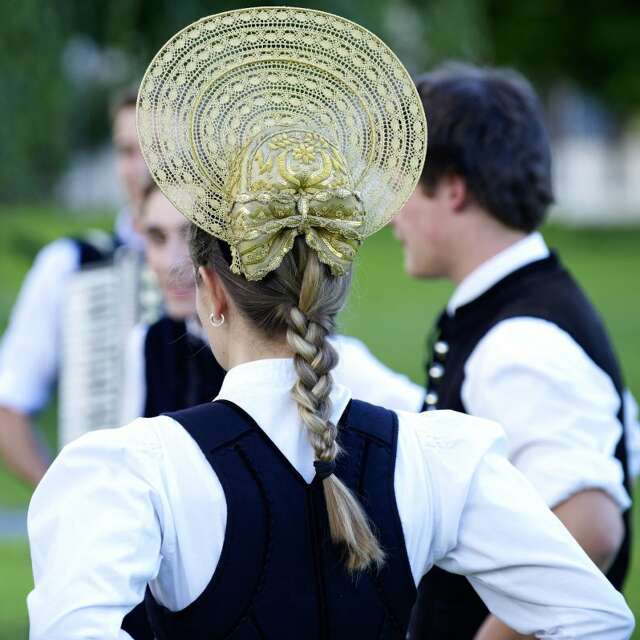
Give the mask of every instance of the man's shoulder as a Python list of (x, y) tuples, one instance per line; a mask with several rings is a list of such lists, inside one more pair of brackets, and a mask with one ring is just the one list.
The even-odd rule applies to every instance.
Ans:
[(575, 342), (568, 333), (561, 328), (558, 324), (546, 318), (522, 314), (502, 318), (487, 331), (481, 339), (481, 343), (489, 344), (493, 353), (510, 354), (515, 357), (530, 352), (536, 352), (543, 346), (549, 349), (565, 347), (567, 341)]
[(75, 244), (78, 252), (80, 267), (103, 262), (110, 260), (118, 247), (119, 242), (115, 234), (106, 232), (98, 229), (91, 229), (78, 236), (69, 239)]
[(77, 269), (79, 265), (79, 248), (77, 243), (72, 237), (61, 237), (47, 244), (39, 250), (34, 262), (34, 266), (39, 267), (55, 268), (65, 267), (71, 270)]
[(106, 259), (112, 255), (115, 247), (115, 235), (98, 230), (91, 230), (76, 236), (68, 236), (59, 238), (47, 244), (39, 250), (34, 263), (35, 268), (50, 269), (56, 272), (63, 270), (70, 271), (77, 270), (85, 264)]

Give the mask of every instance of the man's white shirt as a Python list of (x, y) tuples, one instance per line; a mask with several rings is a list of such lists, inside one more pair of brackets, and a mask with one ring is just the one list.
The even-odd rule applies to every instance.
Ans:
[[(501, 321), (482, 338), (466, 362), (461, 397), (468, 413), (500, 422), (507, 434), (507, 453), (510, 460), (534, 485), (552, 508), (583, 489), (600, 489), (608, 493), (624, 511), (631, 503), (622, 483), (622, 468), (613, 453), (623, 430), (617, 417), (621, 401), (609, 376), (596, 365), (570, 335), (552, 323), (534, 317), (519, 317)], [(549, 251), (540, 233), (533, 233), (484, 263), (460, 283), (447, 305), (448, 314), (454, 315), (457, 309), (475, 299), (512, 272), (530, 263), (548, 257)], [(631, 469), (637, 474), (640, 463), (639, 432), (632, 395), (626, 392), (627, 436)]]
[(64, 302), (66, 284), (79, 267), (79, 249), (71, 239), (60, 239), (48, 245), (40, 251), (22, 286), (0, 345), (0, 405), (22, 413), (35, 413), (46, 404), (52, 386), (56, 378), (60, 357), (61, 343), (61, 312)]

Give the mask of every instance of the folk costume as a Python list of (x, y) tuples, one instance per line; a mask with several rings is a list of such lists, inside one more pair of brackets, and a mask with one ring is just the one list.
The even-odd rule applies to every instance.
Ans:
[[(127, 348), (123, 389), (121, 424), (125, 424), (139, 417), (154, 417), (166, 412), (175, 411), (210, 401), (218, 395), (226, 373), (214, 358), (198, 324), (194, 320), (180, 321), (164, 316), (151, 325), (139, 324), (132, 333)], [(349, 387), (354, 397), (391, 409), (415, 412), (421, 409), (424, 398), (424, 389), (404, 376), (391, 370), (375, 358), (362, 342), (352, 337), (339, 335), (330, 340), (339, 355), (339, 362), (332, 373), (334, 380)], [(153, 636), (144, 603), (131, 611), (124, 620), (123, 627), (135, 640), (151, 640)]]
[[(249, 361), (229, 369), (215, 402), (83, 436), (64, 450), (34, 494), (29, 523), (36, 586), (28, 598), (32, 638), (127, 638), (120, 626), (124, 615), (149, 591), (146, 604), (157, 639), (197, 638), (404, 638), (418, 582), (433, 564), (466, 575), (492, 610), (519, 631), (550, 639), (560, 633), (585, 639), (627, 639), (633, 623), (624, 601), (592, 564), (522, 476), (499, 453), (503, 435), (496, 424), (450, 412), (398, 413), (351, 398), (350, 389), (335, 383), (330, 392), (330, 420), (339, 427), (338, 440), (344, 452), (332, 466), (317, 460), (291, 390), (298, 377), (292, 358)], [(425, 119), (412, 80), (392, 52), (370, 32), (340, 17), (306, 9), (252, 8), (207, 17), (183, 30), (162, 47), (143, 79), (138, 106), (138, 126), (145, 159), (161, 189), (188, 219), (229, 245), (233, 270), (250, 280), (259, 280), (278, 266), (299, 234), (335, 274), (346, 273), (362, 240), (388, 222), (414, 189), (425, 153)], [(333, 473), (360, 499), (387, 557), (381, 568), (348, 572), (342, 548), (331, 541), (323, 484)]]
[[(637, 422), (631, 414), (633, 401), (624, 388), (620, 367), (599, 315), (555, 254), (549, 251), (540, 233), (533, 233), (481, 265), (459, 285), (439, 319), (431, 340), (425, 409), (450, 409), (500, 421), (507, 433), (507, 457), (530, 480), (551, 509), (585, 488), (606, 491), (624, 514), (626, 534), (617, 557), (607, 574), (612, 584), (620, 590), (629, 564), (629, 515), (631, 480), (637, 461)], [(422, 583), (411, 638), (471, 639), (489, 612), (465, 579), (435, 568)], [(464, 609), (464, 617), (454, 614)]]

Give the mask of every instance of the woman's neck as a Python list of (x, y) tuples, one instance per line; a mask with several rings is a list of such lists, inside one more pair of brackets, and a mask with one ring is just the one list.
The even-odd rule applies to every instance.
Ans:
[(240, 364), (257, 360), (276, 358), (293, 358), (293, 352), (285, 340), (266, 340), (263, 336), (246, 336), (242, 339), (232, 340), (228, 348), (227, 358), (228, 368), (232, 368)]
[(261, 332), (248, 325), (235, 314), (233, 318), (220, 328), (206, 327), (210, 344), (219, 363), (227, 370), (244, 363), (259, 360), (274, 358), (293, 358), (293, 353), (284, 336), (276, 338), (268, 338)]

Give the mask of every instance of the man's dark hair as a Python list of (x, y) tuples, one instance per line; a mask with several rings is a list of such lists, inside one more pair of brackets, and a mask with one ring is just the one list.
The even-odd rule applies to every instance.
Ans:
[(432, 193), (441, 178), (453, 173), (464, 179), (471, 198), (506, 226), (528, 232), (534, 230), (543, 222), (548, 206), (553, 202), (550, 149), (539, 102), (530, 84), (519, 74), (511, 70), (481, 68), (459, 63), (449, 63), (436, 70), (417, 77), (416, 84), (427, 115), (428, 133), (427, 159), (420, 182), (428, 193)]
[(134, 108), (136, 107), (139, 85), (130, 85), (121, 89), (114, 94), (109, 104), (109, 115), (111, 123), (113, 124), (120, 111), (127, 108)]

